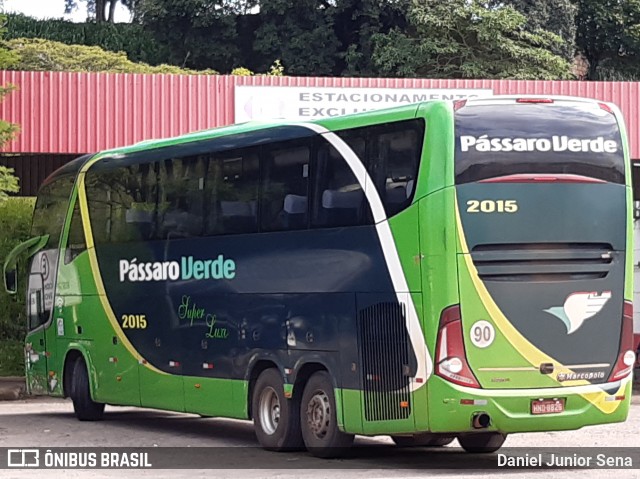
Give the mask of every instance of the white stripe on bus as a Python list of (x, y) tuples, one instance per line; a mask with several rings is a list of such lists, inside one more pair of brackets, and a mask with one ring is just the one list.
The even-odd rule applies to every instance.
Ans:
[[(373, 215), (374, 221), (388, 270), (390, 274), (396, 295), (399, 303), (405, 305), (406, 317), (406, 326), (417, 361), (416, 381), (411, 383), (410, 389), (414, 391), (425, 385), (426, 381), (432, 374), (433, 366), (418, 317), (401, 264), (398, 253), (383, 205), (374, 184), (365, 168), (364, 164), (346, 142), (334, 133), (319, 125), (309, 123), (295, 124), (307, 128), (323, 136), (343, 157), (356, 177), (365, 194)], [(425, 382), (418, 382), (421, 378)]]

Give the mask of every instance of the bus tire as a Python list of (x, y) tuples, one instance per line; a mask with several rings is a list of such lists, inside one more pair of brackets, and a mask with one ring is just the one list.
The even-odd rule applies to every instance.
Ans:
[(472, 453), (491, 453), (497, 451), (504, 443), (506, 439), (506, 435), (501, 433), (493, 432), (486, 432), (484, 433), (479, 433), (460, 436), (458, 437), (458, 441), (463, 449), (467, 452)]
[(304, 442), (309, 452), (318, 457), (326, 458), (342, 456), (348, 451), (353, 442), (354, 436), (340, 431), (337, 424), (335, 399), (333, 385), (329, 375), (326, 371), (319, 371), (312, 375), (305, 386), (301, 406), (301, 425)]
[(284, 384), (281, 376), (277, 369), (272, 368), (263, 371), (257, 380), (253, 389), (252, 404), (252, 410), (255, 433), (260, 444), (265, 449), (275, 451), (292, 451), (304, 449), (300, 427), (299, 400), (294, 398), (288, 399), (284, 397)]
[(398, 447), (441, 447), (450, 444), (456, 437), (430, 433), (422, 433), (409, 436), (391, 436), (392, 439)]
[(105, 404), (94, 402), (91, 397), (89, 377), (85, 363), (82, 358), (78, 358), (74, 364), (72, 375), (71, 387), (71, 391), (70, 395), (73, 402), (74, 411), (77, 418), (81, 421), (93, 421), (102, 420), (104, 411)]

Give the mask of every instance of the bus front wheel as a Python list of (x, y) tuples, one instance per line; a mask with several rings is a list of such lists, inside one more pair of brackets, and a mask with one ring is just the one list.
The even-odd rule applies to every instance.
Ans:
[(353, 442), (354, 436), (340, 431), (337, 424), (335, 399), (331, 380), (327, 372), (321, 371), (312, 375), (305, 386), (301, 406), (301, 422), (302, 434), (306, 447), (313, 455), (324, 458), (337, 457), (344, 455)]
[(267, 450), (278, 451), (287, 451), (304, 449), (300, 428), (299, 417), (299, 402), (296, 398), (288, 399), (284, 397), (284, 384), (281, 376), (276, 369), (268, 369), (261, 373), (253, 388), (252, 403), (252, 412), (256, 436), (261, 446)]
[(506, 435), (501, 433), (491, 432), (486, 432), (484, 433), (479, 433), (466, 435), (458, 437), (458, 441), (463, 449), (467, 452), (474, 453), (489, 453), (497, 451), (502, 446), (506, 439)]
[(93, 421), (102, 420), (104, 411), (105, 404), (94, 402), (91, 397), (89, 379), (86, 365), (82, 358), (78, 358), (74, 364), (72, 375), (71, 389), (70, 394), (73, 404), (75, 415), (81, 421)]
[(455, 438), (452, 436), (446, 436), (429, 433), (424, 433), (420, 434), (416, 434), (411, 436), (391, 436), (395, 444), (399, 447), (441, 447), (450, 444)]

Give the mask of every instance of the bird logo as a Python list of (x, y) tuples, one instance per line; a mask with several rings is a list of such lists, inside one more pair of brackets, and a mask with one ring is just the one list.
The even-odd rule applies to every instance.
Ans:
[(611, 297), (612, 295), (611, 291), (605, 291), (600, 294), (596, 292), (578, 292), (570, 294), (566, 299), (562, 307), (553, 307), (543, 310), (557, 317), (564, 323), (567, 328), (567, 334), (571, 334), (580, 328), (584, 321), (598, 314)]

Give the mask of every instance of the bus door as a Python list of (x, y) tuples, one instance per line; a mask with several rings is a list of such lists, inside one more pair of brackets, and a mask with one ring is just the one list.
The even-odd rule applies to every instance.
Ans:
[[(49, 384), (47, 361), (50, 354), (47, 343), (46, 331), (50, 323), (50, 319), (53, 302), (55, 267), (57, 256), (57, 250), (45, 250), (36, 254), (32, 259), (28, 273), (27, 305), (28, 331), (25, 348), (25, 359), (28, 393), (37, 395), (48, 393), (49, 389), (53, 389), (56, 384)], [(48, 346), (55, 346), (54, 342)]]

